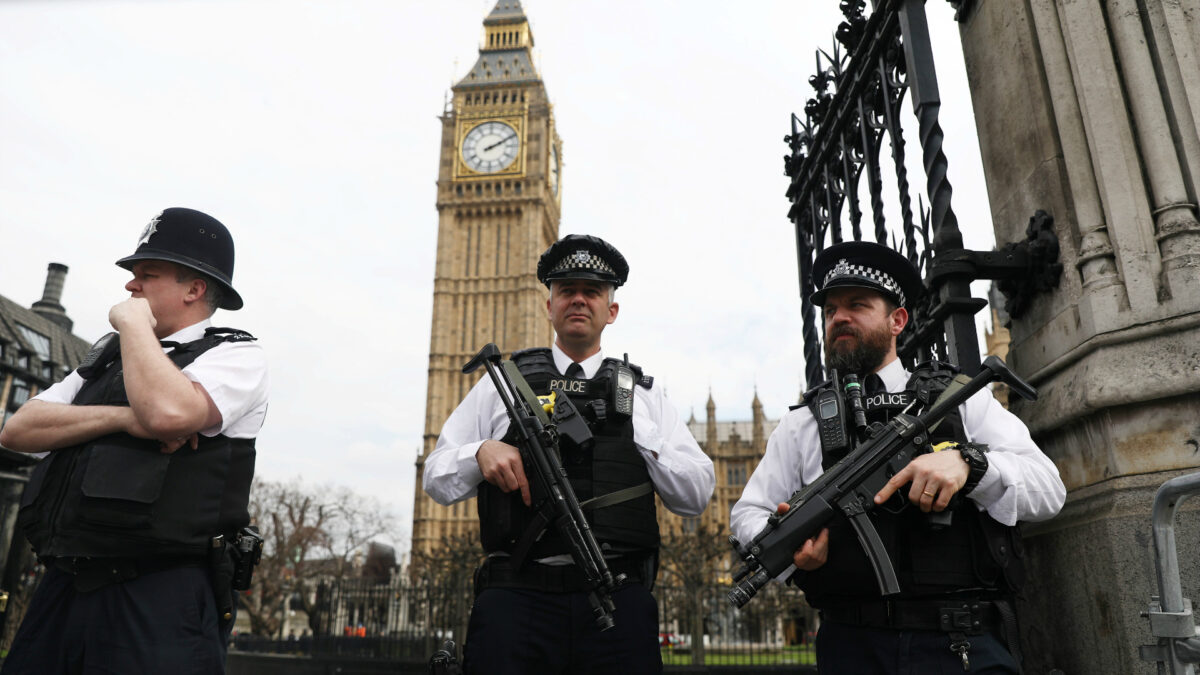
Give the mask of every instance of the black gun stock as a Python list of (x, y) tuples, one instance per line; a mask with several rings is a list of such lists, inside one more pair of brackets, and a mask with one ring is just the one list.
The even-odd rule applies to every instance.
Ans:
[(540, 488), (541, 502), (534, 506), (569, 544), (571, 557), (592, 586), (589, 597), (596, 623), (602, 631), (615, 626), (612, 614), (615, 608), (610, 595), (624, 579), (623, 575), (613, 576), (608, 567), (561, 464), (558, 442), (559, 436), (555, 419), (579, 419), (579, 414), (567, 395), (556, 397), (553, 417), (548, 416), (519, 371), (511, 361), (502, 361), (499, 349), (494, 343), (489, 343), (463, 367), (464, 373), (475, 371), (481, 364), (485, 367), (507, 411), (511, 425), (517, 432), (519, 445), (526, 470), (533, 467), (533, 476)]
[(871, 562), (882, 594), (886, 596), (898, 593), (900, 589), (892, 563), (868, 515), (874, 506), (873, 497), (900, 468), (904, 467), (928, 440), (927, 430), (989, 383), (998, 380), (1008, 384), (1013, 391), (1030, 400), (1036, 399), (1036, 390), (1013, 373), (998, 357), (989, 356), (976, 376), (942, 397), (918, 417), (900, 413), (812, 483), (792, 496), (786, 513), (771, 515), (765, 528), (745, 547), (731, 536), (729, 540), (745, 563), (734, 576), (735, 587), (727, 594), (734, 607), (742, 607), (770, 580), (791, 566), (794, 552), (823, 528), (840, 512), (849, 518), (861, 545)]

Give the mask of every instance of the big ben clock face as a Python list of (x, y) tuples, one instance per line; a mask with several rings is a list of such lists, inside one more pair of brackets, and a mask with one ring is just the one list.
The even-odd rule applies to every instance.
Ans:
[(502, 121), (488, 121), (474, 127), (465, 137), (462, 143), (461, 152), (464, 163), (472, 170), (483, 173), (493, 173), (502, 171), (511, 166), (518, 156), (520, 149), (520, 138), (516, 129)]

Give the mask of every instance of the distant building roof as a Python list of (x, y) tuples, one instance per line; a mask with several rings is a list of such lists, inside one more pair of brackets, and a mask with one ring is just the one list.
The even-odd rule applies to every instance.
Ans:
[[(52, 381), (62, 378), (61, 371), (73, 369), (83, 358), (90, 348), (90, 343), (76, 336), (63, 326), (40, 315), (36, 312), (0, 295), (0, 344), (4, 345), (5, 365), (13, 364), (15, 356), (9, 356), (9, 349), (14, 346), (21, 351), (34, 355), (44, 363), (49, 362), (57, 367)], [(47, 338), (43, 343), (41, 336)]]
[(502, 23), (519, 23), (527, 20), (519, 0), (499, 0), (496, 5), (484, 21), (484, 25), (492, 25)]
[(482, 52), (476, 63), (464, 78), (455, 87), (478, 86), (540, 81), (540, 79), (533, 66), (529, 49), (520, 48), (510, 50)]

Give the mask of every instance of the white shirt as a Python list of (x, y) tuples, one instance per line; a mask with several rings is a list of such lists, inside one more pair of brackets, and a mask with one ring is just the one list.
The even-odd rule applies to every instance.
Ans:
[[(988, 468), (981, 482), (968, 496), (997, 521), (1010, 526), (1020, 521), (1046, 520), (1057, 514), (1064, 504), (1066, 491), (1056, 466), (1037, 447), (1023, 422), (1000, 405), (988, 390), (983, 389), (958, 408), (969, 441), (988, 445)], [(731, 531), (741, 542), (748, 542), (763, 529), (767, 518), (796, 491), (813, 482), (822, 472), (822, 455), (817, 426), (810, 410), (805, 406), (789, 412), (769, 438), (764, 457), (752, 474), (741, 497), (731, 509)], [(910, 375), (897, 358), (878, 372), (888, 392), (903, 391)]]
[[(674, 408), (667, 400), (660, 387), (647, 389), (639, 385), (635, 387), (633, 416), (634, 442), (645, 461), (655, 489), (668, 509), (682, 516), (695, 516), (702, 513), (713, 493), (715, 477), (712, 460), (703, 453)], [(501, 440), (510, 426), (507, 413), (490, 378), (484, 375), (445, 422), (435, 448), (425, 460), (423, 488), (438, 503), (447, 505), (475, 496), (483, 478), (475, 456), (483, 440)], [(580, 363), (585, 378), (594, 377), (603, 360), (602, 351)], [(555, 344), (552, 350), (555, 366), (564, 373), (572, 360)]]
[[(253, 438), (257, 436), (266, 414), (269, 382), (265, 352), (256, 340), (235, 342), (223, 342), (202, 354), (182, 370), (183, 374), (204, 388), (221, 414), (221, 423), (200, 432), (204, 436), (215, 436), (222, 433), (231, 438)], [(33, 397), (38, 400), (54, 403), (70, 404), (81, 389), (85, 381), (76, 371), (72, 371), (66, 378)], [(184, 344), (199, 339), (212, 324), (210, 318), (182, 329), (162, 340)]]

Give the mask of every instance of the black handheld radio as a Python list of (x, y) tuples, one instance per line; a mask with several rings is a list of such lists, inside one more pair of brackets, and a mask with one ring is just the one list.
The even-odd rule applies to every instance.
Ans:
[(841, 383), (838, 373), (835, 368), (831, 373), (831, 386), (819, 392), (816, 399), (816, 415), (822, 450), (827, 455), (834, 453), (841, 453), (847, 451), (850, 445), (850, 438), (846, 431), (846, 414), (841, 395)]
[(624, 362), (616, 366), (615, 385), (612, 396), (613, 410), (619, 415), (629, 418), (633, 413), (633, 402), (635, 378), (634, 372), (629, 365), (628, 354), (624, 354)]

